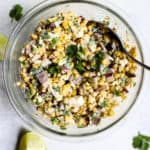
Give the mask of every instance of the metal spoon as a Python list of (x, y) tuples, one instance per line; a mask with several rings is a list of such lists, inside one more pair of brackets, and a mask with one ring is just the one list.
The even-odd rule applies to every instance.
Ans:
[(136, 63), (141, 66), (149, 70), (150, 70), (150, 66), (147, 65), (143, 63), (131, 56), (128, 52), (124, 47), (122, 43), (122, 42), (119, 37), (113, 30), (108, 27), (106, 27), (103, 23), (99, 22), (97, 22), (92, 20), (88, 22), (89, 24), (92, 23), (96, 23), (96, 25), (99, 29), (99, 30), (102, 35), (107, 35), (113, 38), (113, 41), (114, 39), (117, 43), (119, 47), (119, 50), (125, 54)]

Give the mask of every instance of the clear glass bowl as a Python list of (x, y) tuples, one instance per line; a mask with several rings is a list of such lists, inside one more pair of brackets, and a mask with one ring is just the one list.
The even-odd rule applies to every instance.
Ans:
[(18, 24), (13, 31), (10, 36), (5, 56), (4, 67), (4, 77), (5, 83), (10, 100), (15, 109), (21, 117), (29, 126), (43, 134), (49, 137), (52, 137), (52, 135), (61, 135), (73, 137), (78, 137), (92, 135), (99, 133), (108, 129), (115, 125), (120, 120), (127, 114), (132, 107), (134, 103), (135, 103), (141, 87), (144, 73), (142, 68), (138, 68), (136, 80), (137, 84), (134, 88), (130, 90), (129, 95), (127, 100), (123, 102), (120, 106), (116, 108), (116, 115), (112, 117), (102, 120), (101, 124), (97, 126), (92, 126), (84, 128), (70, 128), (66, 130), (62, 130), (54, 126), (47, 120), (38, 115), (36, 115), (36, 111), (34, 106), (29, 102), (25, 101), (24, 93), (16, 85), (16, 83), (19, 79), (19, 67), (18, 58), (21, 52), (22, 47), (27, 41), (30, 35), (33, 31), (37, 25), (40, 20), (52, 16), (61, 11), (65, 11), (65, 12), (70, 10), (74, 11), (77, 15), (81, 15), (89, 19), (94, 19), (100, 21), (104, 19), (104, 17), (109, 16), (110, 18), (110, 27), (117, 27), (117, 33), (123, 41), (127, 40), (130, 45), (137, 47), (138, 59), (143, 61), (142, 48), (137, 36), (135, 32), (132, 28), (128, 23), (128, 21), (123, 18), (121, 13), (117, 14), (118, 10), (119, 9), (109, 4), (102, 0), (101, 3), (102, 4), (91, 1), (82, 1), (78, 0), (72, 1), (68, 1), (50, 2), (49, 0), (41, 3), (30, 10), (23, 18)]

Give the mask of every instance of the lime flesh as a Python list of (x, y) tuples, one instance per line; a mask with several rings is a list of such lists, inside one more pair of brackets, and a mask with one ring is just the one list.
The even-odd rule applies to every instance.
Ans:
[(5, 50), (5, 46), (7, 41), (7, 39), (4, 35), (0, 34), (0, 61), (4, 60), (3, 59), (4, 54)]
[(19, 145), (19, 150), (46, 150), (46, 146), (44, 141), (43, 140), (38, 134), (32, 132), (28, 132), (24, 134), (21, 139)]

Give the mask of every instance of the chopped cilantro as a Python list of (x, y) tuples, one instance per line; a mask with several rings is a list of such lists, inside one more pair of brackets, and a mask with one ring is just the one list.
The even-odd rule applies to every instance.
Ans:
[(76, 69), (81, 73), (83, 73), (85, 71), (85, 67), (83, 66), (81, 62), (77, 62), (75, 65), (75, 69)]
[(137, 149), (142, 150), (148, 150), (150, 147), (150, 136), (143, 135), (139, 133), (138, 134), (138, 135), (134, 137), (133, 136), (132, 146)]
[(60, 73), (60, 69), (61, 70), (59, 66), (56, 64), (52, 64), (48, 69), (48, 73), (50, 73), (52, 75)]
[(42, 39), (47, 39), (51, 37), (49, 35), (48, 32), (44, 31), (42, 33), (41, 31), (40, 37), (41, 35)]
[(114, 94), (117, 96), (121, 96), (121, 95), (120, 91), (114, 91)]
[(70, 57), (72, 57), (76, 55), (78, 48), (76, 45), (69, 45), (66, 50), (67, 55)]
[(93, 61), (95, 61), (95, 65), (91, 66), (91, 69), (98, 72), (100, 68), (101, 63), (104, 57), (104, 53), (100, 51), (94, 56)]
[(52, 48), (55, 48), (59, 42), (60, 40), (60, 38), (56, 37), (57, 38), (53, 38), (51, 42), (51, 44)]
[(60, 120), (57, 118), (53, 118), (55, 119), (51, 120), (52, 124), (55, 125), (53, 124), (58, 124)]
[(9, 16), (11, 17), (12, 21), (14, 20), (19, 21), (23, 15), (22, 13), (23, 9), (23, 8), (20, 4), (16, 4), (16, 6), (15, 4), (11, 10), (10, 9)]
[(104, 108), (108, 106), (107, 102), (105, 101), (104, 101), (99, 105), (103, 108)]

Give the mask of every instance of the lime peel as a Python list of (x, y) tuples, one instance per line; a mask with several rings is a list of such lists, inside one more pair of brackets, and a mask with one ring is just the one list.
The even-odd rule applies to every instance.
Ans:
[(5, 46), (7, 42), (7, 38), (5, 36), (0, 33), (0, 61), (4, 60), (3, 59), (3, 58), (5, 51)]
[(31, 132), (28, 132), (24, 134), (21, 139), (19, 145), (19, 150), (46, 150), (46, 145), (41, 136), (35, 133)]

